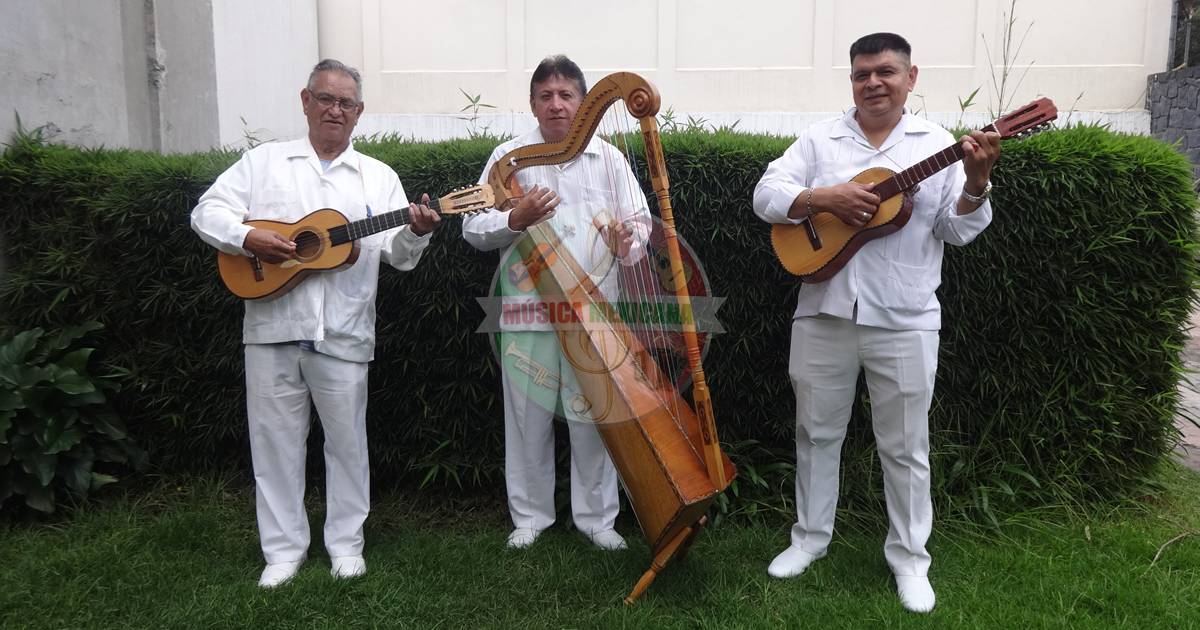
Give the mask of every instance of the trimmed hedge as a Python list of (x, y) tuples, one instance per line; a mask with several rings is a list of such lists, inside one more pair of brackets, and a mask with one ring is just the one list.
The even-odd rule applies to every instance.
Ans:
[[(996, 216), (993, 225), (968, 248), (947, 248), (942, 295), (944, 314), (940, 368), (933, 414), (934, 471), (939, 507), (971, 516), (1073, 498), (1092, 501), (1132, 491), (1171, 445), (1181, 349), (1196, 280), (1195, 207), (1187, 161), (1159, 142), (1084, 126), (1007, 142), (994, 176)], [(188, 213), (208, 184), (238, 157), (232, 151), (176, 156), (59, 147), (19, 136), (0, 158), (0, 220), (9, 270), (0, 286), (5, 331), (57, 326), (95, 319), (105, 323), (104, 359), (133, 375), (114, 403), (157, 468), (168, 470), (247, 469), (239, 304), (218, 282), (213, 252), (188, 229)], [(721, 433), (743, 470), (740, 505), (787, 502), (794, 420), (786, 363), (790, 320), (798, 283), (779, 268), (770, 252), (768, 230), (749, 209), (752, 190), (768, 162), (782, 153), (791, 139), (693, 131), (663, 135), (680, 230), (708, 271), (713, 295), (728, 297), (719, 314), (727, 333), (713, 338), (706, 363)], [(412, 482), (498, 488), (502, 481), (502, 411), (498, 371), (485, 335), (474, 333), (483, 316), (474, 298), (485, 295), (498, 258), (466, 246), (451, 217), (414, 272), (381, 274), (377, 359), (371, 370), (369, 427), (376, 486)], [(426, 144), (377, 139), (356, 146), (396, 168), (409, 194), (440, 193), (476, 180), (495, 141), (479, 139)], [(844, 454), (842, 507), (876, 509), (882, 492), (865, 399), (859, 398)]]

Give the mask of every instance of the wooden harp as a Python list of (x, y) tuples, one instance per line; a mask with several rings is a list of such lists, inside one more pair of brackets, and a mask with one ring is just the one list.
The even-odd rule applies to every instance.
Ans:
[(681, 319), (687, 369), (691, 380), (691, 402), (687, 401), (660, 369), (611, 305), (565, 249), (557, 234), (544, 223), (530, 227), (516, 244), (523, 261), (540, 272), (536, 287), (543, 301), (567, 304), (576, 316), (573, 324), (564, 324), (565, 318), (555, 319), (555, 329), (564, 348), (574, 347), (572, 364), (583, 394), (591, 401), (604, 400), (604, 412), (593, 417), (652, 552), (653, 560), (624, 601), (633, 604), (668, 562), (683, 556), (706, 521), (708, 508), (737, 472), (720, 448), (675, 226), (666, 169), (656, 118), (661, 100), (655, 88), (641, 76), (625, 72), (612, 74), (598, 81), (582, 100), (566, 137), (562, 141), (520, 147), (497, 159), (487, 177), (500, 207), (522, 193), (513, 175), (522, 168), (566, 163), (579, 155), (592, 139), (607, 108), (622, 99), (631, 115), (638, 120), (648, 169), (659, 210)]

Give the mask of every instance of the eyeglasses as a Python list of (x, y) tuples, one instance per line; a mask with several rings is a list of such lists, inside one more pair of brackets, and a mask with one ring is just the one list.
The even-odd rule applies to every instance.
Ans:
[(347, 98), (337, 98), (332, 95), (326, 93), (314, 94), (310, 91), (310, 93), (323, 109), (331, 109), (335, 104), (344, 112), (354, 112), (359, 104), (359, 101)]

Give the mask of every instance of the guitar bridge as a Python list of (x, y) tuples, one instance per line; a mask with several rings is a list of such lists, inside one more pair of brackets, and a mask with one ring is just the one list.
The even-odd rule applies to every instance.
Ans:
[(261, 260), (255, 256), (249, 257), (253, 275), (256, 281), (261, 282), (264, 280), (264, 275)]
[(807, 235), (814, 250), (818, 250), (822, 248), (822, 243), (819, 235), (816, 230), (811, 218), (803, 223), (807, 234)]

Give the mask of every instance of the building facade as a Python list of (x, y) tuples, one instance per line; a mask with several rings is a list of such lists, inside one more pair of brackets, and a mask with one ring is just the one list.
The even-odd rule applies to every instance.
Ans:
[[(902, 3), (867, 0), (647, 0), (443, 0), (434, 3), (412, 0), (10, 0), (0, 5), (1, 71), (18, 90), (12, 106), (26, 128), (44, 125), (62, 141), (86, 145), (129, 146), (173, 153), (296, 136), (305, 131), (298, 94), (309, 69), (320, 57), (335, 57), (364, 71), (366, 108), (359, 133), (391, 132), (419, 139), (443, 139), (486, 128), (496, 134), (518, 133), (534, 125), (528, 106), (528, 81), (533, 68), (547, 54), (564, 53), (578, 61), (591, 81), (617, 70), (637, 71), (655, 83), (675, 118), (792, 136), (810, 122), (842, 111), (850, 104), (848, 47), (859, 35), (885, 29), (909, 38), (920, 73), (911, 108), (947, 126), (980, 126), (995, 114), (1043, 95), (1055, 100), (1065, 120), (1104, 121), (1117, 130), (1148, 134), (1151, 118), (1145, 107), (1147, 76), (1167, 69), (1173, 0), (918, 0)], [(10, 134), (16, 117), (0, 121), (0, 133)], [(468, 96), (494, 107), (472, 111)]]

